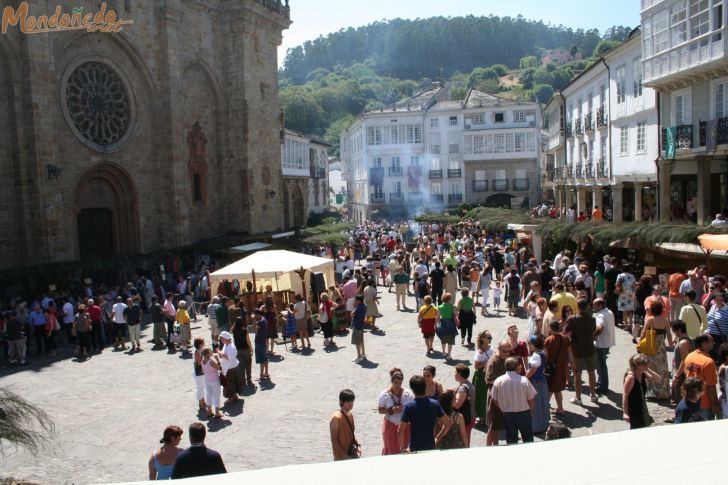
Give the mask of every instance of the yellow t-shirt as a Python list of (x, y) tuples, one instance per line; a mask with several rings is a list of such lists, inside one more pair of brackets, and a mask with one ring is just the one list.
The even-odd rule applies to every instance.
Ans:
[(178, 309), (176, 313), (175, 319), (180, 325), (189, 324), (190, 322), (190, 318), (188, 313), (186, 309)]
[(576, 298), (570, 293), (564, 291), (564, 292), (554, 294), (551, 299), (551, 301), (555, 301), (558, 303), (558, 307), (556, 310), (555, 315), (560, 319), (561, 314), (563, 306), (566, 305), (571, 307), (573, 314), (576, 314), (577, 310), (577, 305)]
[(423, 305), (419, 311), (419, 316), (423, 319), (433, 319), (437, 317), (437, 307), (434, 305)]

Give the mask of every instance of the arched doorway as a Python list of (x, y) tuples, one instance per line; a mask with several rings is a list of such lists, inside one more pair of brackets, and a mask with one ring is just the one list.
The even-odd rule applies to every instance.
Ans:
[(304, 200), (302, 192), (299, 184), (295, 184), (292, 191), (292, 196), (291, 196), (293, 208), (293, 227), (303, 227), (305, 223), (305, 213)]
[(496, 194), (489, 196), (486, 200), (485, 205), (488, 207), (504, 207), (511, 208), (511, 200), (513, 196), (508, 194), (500, 193), (501, 194)]
[(284, 183), (283, 192), (282, 190), (283, 196), (283, 215), (284, 219), (283, 224), (284, 229), (287, 229), (291, 227), (290, 214), (290, 208), (289, 185)]
[(91, 168), (83, 175), (76, 189), (77, 226), (79, 258), (83, 259), (91, 257), (106, 258), (117, 255), (135, 253), (139, 251), (139, 239), (136, 190), (128, 174), (119, 166), (109, 163), (102, 163)]

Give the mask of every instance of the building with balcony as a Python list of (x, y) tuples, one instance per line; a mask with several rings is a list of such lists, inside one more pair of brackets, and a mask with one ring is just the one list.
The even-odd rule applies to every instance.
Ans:
[[(309, 214), (323, 212), (329, 206), (329, 181), (328, 149), (332, 146), (322, 140), (285, 128), (281, 149), (281, 167), (282, 171), (281, 192), (281, 202), (283, 206), (283, 229), (305, 226)], [(268, 192), (265, 197), (273, 198), (277, 196)]]
[(689, 219), (702, 223), (709, 222), (728, 202), (728, 109), (728, 58), (726, 54), (726, 11), (723, 0), (641, 0), (641, 18), (643, 26), (642, 45), (642, 60), (645, 86), (653, 88), (659, 93), (660, 131), (659, 190), (659, 216), (661, 220)]
[(539, 182), (536, 174), (539, 149), (538, 138), (540, 111), (537, 104), (505, 99), (471, 89), (463, 101), (451, 101), (448, 87), (438, 87), (391, 106), (364, 113), (341, 136), (341, 159), (349, 178), (349, 187), (352, 194), (350, 209), (354, 220), (363, 220), (387, 206), (386, 212), (405, 215), (425, 210), (456, 206), (465, 202), (504, 206), (526, 204), (537, 199)]
[(658, 134), (657, 115), (654, 91), (641, 85), (641, 46), (639, 30), (635, 30), (625, 42), (608, 52), (598, 61), (574, 79), (546, 104), (543, 137), (544, 150), (541, 165), (544, 198), (560, 207), (575, 206), (578, 212), (590, 213), (595, 205), (611, 213), (614, 220), (641, 220), (644, 206), (651, 212), (655, 200), (656, 168), (654, 161), (658, 155)]

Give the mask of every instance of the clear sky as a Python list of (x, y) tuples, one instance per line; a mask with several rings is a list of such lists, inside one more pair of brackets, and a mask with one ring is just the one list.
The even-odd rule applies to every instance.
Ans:
[(279, 49), (279, 65), (284, 60), (287, 49), (346, 27), (358, 27), (379, 20), (398, 18), (416, 19), (437, 16), (493, 15), (514, 17), (520, 14), (529, 19), (541, 20), (547, 23), (575, 28), (597, 28), (602, 32), (613, 25), (638, 26), (639, 18), (640, 0), (612, 0), (606, 1), (584, 0), (377, 0), (290, 0), (292, 24), (289, 30), (283, 32), (283, 44)]

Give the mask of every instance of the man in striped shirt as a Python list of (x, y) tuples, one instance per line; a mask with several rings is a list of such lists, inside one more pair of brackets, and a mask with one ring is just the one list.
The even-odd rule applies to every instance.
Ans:
[(721, 292), (714, 294), (713, 300), (713, 304), (710, 309), (707, 316), (708, 324), (708, 331), (712, 336), (715, 343), (714, 348), (711, 354), (713, 358), (717, 360), (718, 349), (721, 343), (727, 340), (728, 334), (728, 307), (725, 303), (725, 294)]
[(514, 357), (508, 357), (505, 362), (506, 374), (496, 379), (491, 390), (491, 399), (503, 413), (506, 433), (506, 440), (508, 444), (517, 444), (519, 431), (524, 443), (534, 441), (531, 420), (531, 413), (537, 392), (528, 379), (518, 373), (519, 360)]

